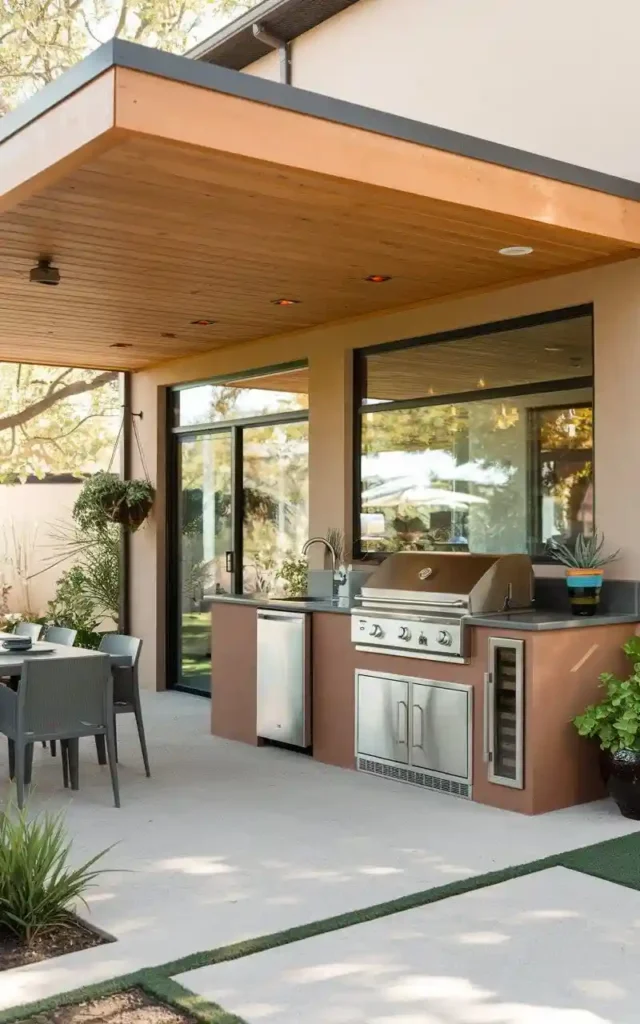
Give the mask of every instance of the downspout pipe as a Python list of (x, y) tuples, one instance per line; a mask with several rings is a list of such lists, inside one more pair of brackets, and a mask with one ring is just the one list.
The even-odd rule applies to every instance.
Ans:
[(252, 30), (255, 38), (270, 48), (279, 52), (280, 64), (280, 82), (290, 85), (292, 82), (292, 71), (291, 44), (282, 39), (271, 34), (262, 24), (258, 23), (253, 25)]

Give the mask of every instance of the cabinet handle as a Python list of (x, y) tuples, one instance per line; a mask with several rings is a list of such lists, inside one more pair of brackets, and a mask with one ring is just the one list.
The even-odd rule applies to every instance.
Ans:
[[(414, 704), (412, 708), (412, 747), (423, 747), (424, 728), (423, 711), (421, 705)], [(416, 741), (416, 724), (418, 725), (417, 734), (418, 732), (418, 741)], [(419, 712), (419, 718), (417, 724), (416, 721), (416, 712)]]
[(491, 672), (484, 673), (484, 698), (483, 737), (484, 741), (483, 748), (483, 758), (485, 762), (490, 763), (493, 759), (493, 681)]
[(397, 701), (397, 742), (400, 744), (406, 744), (408, 737), (408, 707), (406, 701)]

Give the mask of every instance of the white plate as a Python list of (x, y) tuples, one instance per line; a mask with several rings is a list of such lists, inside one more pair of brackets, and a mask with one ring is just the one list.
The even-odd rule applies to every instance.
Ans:
[(29, 656), (53, 653), (56, 649), (52, 646), (50, 646), (37, 644), (26, 650), (7, 650), (0, 645), (0, 656)]

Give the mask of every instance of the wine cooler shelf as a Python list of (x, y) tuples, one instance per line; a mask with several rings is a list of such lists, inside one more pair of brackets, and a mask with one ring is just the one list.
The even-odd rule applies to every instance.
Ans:
[(488, 777), (491, 782), (520, 789), (524, 788), (524, 641), (492, 637), (489, 641), (489, 667), (485, 677), (485, 716), (484, 721), (485, 739), (484, 757), (488, 765)]

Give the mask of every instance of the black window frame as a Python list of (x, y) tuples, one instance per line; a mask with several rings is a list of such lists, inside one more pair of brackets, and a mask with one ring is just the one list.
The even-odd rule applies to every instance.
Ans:
[[(593, 391), (593, 462), (592, 473), (594, 504), (594, 525), (596, 521), (595, 437), (595, 371), (594, 302), (590, 302), (442, 332), (412, 337), (361, 348), (354, 351), (353, 378), (354, 397), (352, 437), (353, 441), (352, 516), (353, 558), (360, 562), (380, 562), (392, 552), (386, 551), (363, 551), (361, 533), (361, 499), (362, 430), (363, 416), (386, 411), (482, 401), (543, 392), (550, 393), (590, 387)], [(484, 389), (477, 391), (429, 396), (419, 399), (406, 399), (366, 404), (366, 360), (369, 355), (388, 351), (431, 346), (568, 320), (583, 318), (589, 316), (591, 323), (591, 374), (572, 378), (555, 379), (528, 384)], [(545, 555), (532, 555), (533, 564), (553, 564), (552, 558)]]

